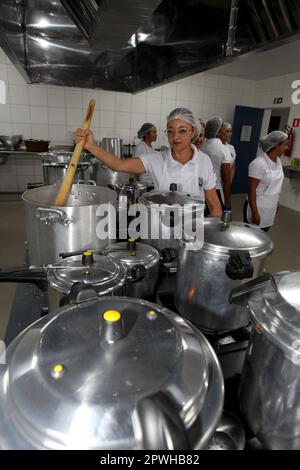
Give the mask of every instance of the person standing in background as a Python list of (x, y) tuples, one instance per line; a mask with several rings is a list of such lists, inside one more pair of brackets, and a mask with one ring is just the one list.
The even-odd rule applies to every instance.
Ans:
[(281, 131), (274, 131), (261, 138), (260, 145), (264, 153), (256, 158), (250, 163), (248, 173), (248, 199), (244, 205), (244, 221), (256, 225), (263, 230), (267, 232), (274, 222), (279, 205), (279, 198), (282, 186), (284, 175), (280, 158), (288, 146), (288, 135)]
[(99, 147), (96, 143), (90, 130), (77, 129), (75, 143), (84, 142), (84, 148), (89, 151), (104, 164), (115, 171), (139, 174), (150, 172), (153, 178), (156, 191), (169, 191), (170, 185), (175, 183), (180, 191), (199, 196), (203, 196), (212, 216), (220, 217), (222, 213), (220, 202), (215, 189), (216, 177), (210, 158), (192, 144), (197, 129), (198, 123), (190, 110), (185, 108), (175, 108), (167, 117), (167, 127), (165, 131), (170, 145), (167, 149), (150, 153), (145, 153), (141, 155), (123, 160)]
[(198, 118), (199, 126), (199, 134), (195, 135), (195, 137), (192, 143), (196, 146), (198, 150), (202, 147), (205, 141), (204, 131), (205, 123), (201, 118)]
[[(231, 166), (232, 158), (229, 149), (221, 141), (227, 137), (226, 131), (223, 126), (222, 118), (218, 117), (213, 117), (206, 122), (205, 129), (205, 136), (206, 140), (201, 149), (203, 153), (207, 154), (210, 158), (217, 177), (216, 189), (223, 209), (231, 210), (231, 200), (230, 196), (231, 190)], [(224, 199), (223, 203), (221, 191), (223, 188)]]
[(235, 167), (236, 153), (235, 149), (233, 145), (231, 145), (232, 131), (232, 127), (230, 123), (226, 122), (223, 123), (223, 128), (225, 129), (226, 133), (226, 138), (222, 140), (223, 144), (227, 146), (230, 152), (232, 160), (231, 165), (231, 181), (232, 183), (235, 173)]
[[(144, 123), (138, 131), (137, 136), (141, 141), (135, 148), (134, 155), (137, 156), (147, 153), (152, 153), (156, 151), (152, 146), (152, 142), (155, 142), (157, 139), (157, 130), (155, 126), (151, 123)], [(147, 185), (148, 188), (153, 188), (154, 184), (153, 179), (150, 173), (144, 173), (138, 176), (139, 181)]]

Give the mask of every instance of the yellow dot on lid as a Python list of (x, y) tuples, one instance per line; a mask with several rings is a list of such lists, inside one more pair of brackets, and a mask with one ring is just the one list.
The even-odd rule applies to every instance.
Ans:
[(103, 315), (104, 320), (110, 322), (116, 322), (120, 320), (121, 318), (121, 314), (119, 311), (115, 310), (107, 310)]
[(53, 367), (53, 372), (57, 373), (61, 373), (64, 369), (64, 367), (60, 364), (58, 364)]
[(83, 255), (88, 256), (92, 256), (93, 253), (89, 251), (85, 251), (83, 254)]
[(156, 315), (156, 311), (154, 310), (150, 310), (149, 309), (148, 314), (152, 316)]

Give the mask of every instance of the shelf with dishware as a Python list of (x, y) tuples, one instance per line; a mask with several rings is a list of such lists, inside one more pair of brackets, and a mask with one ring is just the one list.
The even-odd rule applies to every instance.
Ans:
[(38, 152), (44, 152), (48, 151), (50, 142), (49, 140), (37, 139), (24, 139), (22, 135), (14, 135), (10, 136), (4, 135), (0, 135), (0, 144), (4, 151), (15, 151)]
[(9, 155), (11, 154), (16, 155), (26, 154), (27, 155), (37, 155), (41, 152), (36, 152), (30, 151), (30, 152), (25, 149), (16, 150), (12, 150), (4, 149), (0, 147), (0, 154)]

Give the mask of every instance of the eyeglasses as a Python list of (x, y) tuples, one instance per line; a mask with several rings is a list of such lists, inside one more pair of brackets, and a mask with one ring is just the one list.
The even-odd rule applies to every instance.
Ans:
[(174, 137), (176, 134), (177, 133), (182, 137), (188, 136), (187, 135), (190, 131), (190, 129), (186, 128), (180, 128), (176, 130), (172, 129), (167, 129), (163, 132), (169, 137)]

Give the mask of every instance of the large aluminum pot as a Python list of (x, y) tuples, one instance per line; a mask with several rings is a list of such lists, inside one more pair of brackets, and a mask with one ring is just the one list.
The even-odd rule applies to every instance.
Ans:
[(236, 289), (231, 293), (231, 301), (248, 304), (253, 328), (243, 369), (240, 393), (240, 408), (250, 428), (255, 435), (267, 449), (294, 450), (300, 450), (300, 280), (300, 271), (291, 272), (285, 271), (272, 276), (265, 275)]
[(222, 414), (224, 389), (222, 374), (215, 354), (209, 343), (201, 333), (178, 315), (153, 303), (124, 297), (103, 297), (62, 308), (42, 318), (23, 331), (8, 347), (6, 356), (7, 362), (0, 369), (0, 449), (98, 449), (109, 450), (146, 449), (201, 449), (206, 447), (217, 426)]
[(101, 146), (102, 148), (108, 152), (113, 154), (119, 157), (120, 159), (122, 156), (122, 139), (118, 138), (114, 138), (107, 137), (103, 138), (102, 137)]
[(151, 191), (142, 195), (139, 200), (139, 203), (144, 205), (147, 210), (145, 223), (142, 218), (141, 224), (147, 227), (147, 237), (142, 234), (141, 238), (143, 242), (151, 245), (161, 252), (165, 250), (173, 250), (176, 254), (173, 267), (176, 271), (177, 261), (177, 254), (179, 246), (178, 230), (182, 230), (182, 222), (188, 218), (196, 218), (203, 221), (204, 213), (204, 202), (201, 197), (189, 193), (177, 192), (176, 185), (171, 185), (170, 191)]
[(117, 172), (107, 167), (103, 164), (96, 158), (92, 158), (91, 161), (93, 165), (92, 174), (92, 179), (95, 180), (98, 186), (105, 186), (109, 187), (113, 189), (117, 189), (118, 185), (129, 183), (131, 179), (135, 180), (136, 176), (131, 173)]
[[(68, 168), (68, 164), (54, 163), (42, 163), (43, 171), (43, 178), (45, 185), (48, 185), (60, 183), (64, 180)], [(90, 163), (85, 163), (79, 162), (77, 166), (76, 171), (74, 177), (74, 181), (75, 183), (80, 180), (91, 179), (88, 171), (90, 167)]]
[[(54, 151), (40, 154), (43, 159), (42, 168), (43, 166), (43, 176), (44, 184), (48, 185), (60, 183), (64, 178), (66, 174), (68, 167), (69, 163), (73, 153), (69, 151), (63, 150), (58, 151)], [(83, 152), (80, 160), (78, 163), (74, 177), (74, 182), (77, 182), (79, 180), (90, 180), (92, 171), (92, 165), (87, 159), (86, 154), (87, 153)]]
[(190, 241), (182, 241), (179, 255), (177, 277), (177, 285), (175, 293), (175, 306), (180, 313), (201, 328), (210, 332), (226, 330), (233, 330), (246, 325), (249, 321), (248, 309), (228, 304), (228, 293), (234, 288), (244, 283), (248, 279), (257, 277), (262, 273), (266, 257), (273, 251), (273, 243), (265, 232), (254, 226), (238, 222), (224, 223), (220, 219), (206, 218), (204, 224), (204, 244), (201, 250), (192, 250)]
[(105, 202), (116, 206), (116, 193), (110, 189), (87, 184), (74, 184), (65, 207), (55, 207), (54, 202), (59, 189), (59, 185), (47, 186), (33, 189), (23, 193), (22, 198), (25, 203), (26, 231), (29, 255), (29, 264), (34, 265), (41, 265), (53, 263), (59, 260), (59, 253), (64, 252), (82, 251), (90, 249), (97, 251), (102, 249), (112, 241), (108, 238), (102, 239), (97, 235), (97, 224), (105, 217), (97, 214), (98, 207)]
[(126, 296), (138, 298), (142, 299), (146, 298), (150, 299), (154, 295), (157, 283), (160, 263), (160, 255), (156, 249), (146, 244), (136, 242), (135, 240), (130, 239), (126, 242), (122, 242), (110, 245), (103, 251), (108, 257), (122, 264), (126, 269), (126, 274), (127, 280), (124, 287)]
[(147, 192), (147, 185), (137, 181), (130, 179), (128, 183), (117, 184), (115, 188), (117, 190), (120, 209), (123, 208), (126, 203), (127, 207), (138, 202), (139, 198), (145, 193)]
[[(117, 194), (118, 200), (118, 219), (119, 225), (117, 226), (118, 230), (118, 236), (119, 240), (127, 239), (128, 235), (128, 227), (130, 222), (132, 218), (129, 214), (129, 210), (132, 205), (137, 203), (142, 194), (147, 191), (147, 186), (130, 178), (130, 180), (128, 183), (116, 184), (114, 188)], [(124, 220), (124, 223), (119, 221)]]

